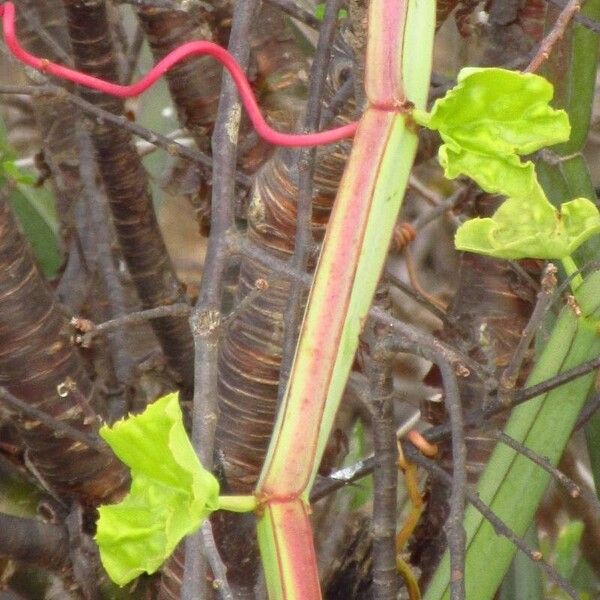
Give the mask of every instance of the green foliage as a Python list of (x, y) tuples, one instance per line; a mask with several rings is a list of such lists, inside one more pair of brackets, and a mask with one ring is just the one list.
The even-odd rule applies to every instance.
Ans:
[[(313, 15), (320, 21), (324, 20), (326, 7), (325, 3), (320, 3), (316, 5)], [(343, 19), (348, 17), (348, 11), (345, 9), (340, 9), (338, 12), (338, 19)]]
[(54, 278), (57, 274), (62, 261), (58, 238), (58, 229), (53, 197), (44, 188), (35, 187), (36, 179), (31, 173), (16, 166), (14, 153), (8, 144), (4, 125), (0, 120), (0, 185), (5, 192), (7, 199), (19, 222), (32, 249), (34, 255), (44, 275), (49, 278)]
[(580, 521), (575, 520), (570, 522), (565, 526), (560, 529), (557, 541), (554, 550), (554, 565), (558, 572), (567, 580), (571, 580), (578, 562), (579, 556), (579, 548), (581, 537), (585, 528), (584, 524)]
[(196, 530), (205, 518), (219, 508), (219, 484), (215, 477), (201, 466), (183, 426), (181, 412), (176, 394), (170, 394), (153, 403), (141, 414), (119, 421), (111, 427), (103, 426), (99, 432), (120, 459), (131, 468), (132, 485), (129, 494), (118, 504), (100, 507), (96, 537), (103, 565), (113, 581), (123, 586), (143, 572), (152, 573), (156, 571), (184, 536)]
[(431, 112), (414, 111), (415, 120), (428, 128), (438, 130), (444, 143), (439, 150), (439, 158), (448, 178), (452, 179), (461, 174), (467, 175), (476, 181), (485, 191), (519, 198), (544, 197), (536, 177), (532, 162), (522, 164), (517, 156), (531, 153), (543, 147), (567, 140), (571, 133), (566, 112), (552, 109), (548, 104), (553, 94), (552, 85), (540, 76), (493, 68), (489, 69), (465, 68), (459, 73), (457, 86), (435, 102)]
[(480, 69), (466, 68), (459, 74), (457, 86), (434, 104), (430, 114), (415, 110), (414, 117), (417, 122), (439, 131), (444, 143), (439, 150), (439, 159), (449, 179), (463, 174), (473, 178), (486, 192), (501, 194), (509, 197), (491, 218), (476, 218), (464, 223), (456, 233), (455, 244), (458, 249), (506, 259), (534, 258), (566, 260), (581, 244), (600, 231), (600, 215), (594, 204), (586, 198), (579, 198), (563, 203), (558, 210), (549, 202), (538, 181), (532, 161), (522, 162), (519, 156), (568, 139), (570, 128), (566, 112), (552, 108), (549, 103), (553, 95), (553, 86), (540, 76), (498, 69)]
[[(354, 465), (359, 461), (367, 454), (367, 450), (365, 442), (365, 434), (363, 421), (359, 418), (354, 425), (351, 432), (348, 455), (344, 459), (344, 467), (348, 467)], [(373, 489), (373, 483), (372, 476), (369, 475), (353, 485), (345, 487), (343, 491), (350, 498), (350, 511), (357, 510), (372, 499)]]
[(455, 244), (458, 249), (506, 259), (519, 259), (529, 257), (544, 259), (564, 259), (573, 253), (579, 246), (593, 235), (600, 232), (600, 215), (595, 205), (587, 198), (580, 198), (564, 203), (558, 210), (545, 199), (534, 199), (524, 200), (509, 198), (498, 209), (491, 218), (478, 218), (467, 221), (457, 230)]

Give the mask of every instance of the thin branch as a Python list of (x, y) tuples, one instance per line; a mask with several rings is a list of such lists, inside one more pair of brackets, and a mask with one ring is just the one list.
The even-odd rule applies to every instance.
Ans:
[[(479, 497), (475, 492), (465, 487), (465, 498), (471, 504), (491, 523), (497, 534), (505, 537), (534, 562), (539, 565), (553, 582), (560, 587), (575, 600), (579, 597), (569, 583), (565, 581), (555, 569), (544, 560), (539, 552), (530, 549), (525, 542), (510, 529)], [(344, 486), (348, 485), (372, 473), (376, 462), (373, 455), (349, 467), (336, 471), (327, 478), (320, 481), (315, 485), (311, 497), (311, 503)], [(435, 462), (427, 458), (413, 445), (406, 440), (403, 444), (403, 451), (408, 459), (423, 468), (432, 476), (448, 486), (452, 486), (452, 477)]]
[(541, 66), (549, 57), (554, 47), (563, 37), (568, 26), (575, 15), (581, 10), (582, 0), (569, 0), (559, 15), (547, 36), (543, 39), (537, 52), (524, 72), (536, 72)]
[(588, 399), (581, 412), (574, 428), (574, 430), (578, 430), (586, 425), (587, 423), (595, 414), (600, 408), (600, 393), (595, 393), (592, 397)]
[(465, 569), (466, 537), (463, 523), (467, 485), (466, 464), (466, 451), (462, 410), (460, 402), (460, 393), (456, 376), (452, 367), (446, 360), (438, 360), (437, 363), (443, 379), (446, 406), (452, 431), (452, 451), (453, 473), (451, 480), (450, 512), (445, 525), (450, 558), (451, 580), (451, 600), (465, 600)]
[[(463, 188), (457, 190), (448, 197), (440, 202), (433, 208), (415, 219), (411, 224), (415, 231), (419, 231), (428, 224), (454, 208), (454, 206), (463, 198), (464, 192)], [(459, 224), (458, 219), (453, 215), (453, 220), (456, 226)]]
[(103, 441), (99, 437), (80, 431), (67, 423), (51, 416), (36, 407), (25, 402), (16, 397), (5, 388), (0, 386), (0, 397), (14, 410), (29, 417), (37, 420), (46, 427), (54, 431), (58, 436), (62, 436), (79, 442), (99, 452), (107, 454), (111, 454), (111, 452)]
[(329, 102), (324, 108), (321, 115), (320, 130), (330, 126), (332, 122), (339, 112), (346, 104), (354, 94), (354, 82), (353, 75), (349, 75), (348, 77), (335, 93)]
[(413, 353), (435, 362), (441, 358), (449, 362), (461, 376), (466, 376), (473, 371), (483, 382), (488, 383), (489, 375), (484, 368), (469, 357), (464, 355), (435, 337), (391, 316), (384, 310), (378, 307), (372, 307), (367, 315), (379, 323), (388, 327), (402, 340), (401, 344), (403, 351)]
[[(211, 229), (198, 301), (190, 319), (195, 349), (192, 441), (202, 463), (209, 471), (213, 466), (214, 439), (217, 421), (218, 399), (217, 378), (218, 344), (221, 318), (220, 311), (221, 297), (228, 258), (227, 233), (235, 231), (233, 200), (235, 192), (235, 183), (237, 144), (241, 111), (241, 106), (236, 88), (229, 74), (223, 74), (220, 99), (212, 140), (214, 162), (211, 219)], [(258, 0), (247, 0), (235, 3), (228, 49), (243, 69), (248, 67), (250, 49), (247, 42), (253, 18), (258, 6)], [(196, 568), (200, 563), (198, 538), (202, 533), (197, 533), (185, 542), (185, 564), (181, 596), (183, 600), (193, 600), (205, 586), (204, 567)]]
[(396, 500), (398, 475), (396, 466), (397, 458), (397, 448), (393, 414), (394, 392), (392, 374), (392, 363), (395, 353), (388, 349), (385, 336), (380, 338), (375, 330), (376, 340), (367, 365), (372, 411), (372, 426), (374, 453), (377, 458), (373, 474), (374, 483), (372, 517), (373, 541), (373, 597), (378, 600), (395, 600), (398, 594), (399, 582), (396, 564), (396, 549), (395, 545), (397, 512)]
[(539, 328), (554, 297), (554, 293), (557, 283), (556, 275), (557, 271), (556, 267), (550, 262), (545, 268), (541, 281), (540, 291), (538, 293), (536, 303), (526, 326), (522, 331), (521, 336), (508, 365), (504, 370), (500, 378), (500, 385), (498, 393), (501, 396), (505, 395), (514, 389), (520, 371), (527, 352)]
[[(97, 174), (94, 150), (90, 136), (79, 123), (76, 134), (79, 152), (79, 173), (83, 188), (84, 203), (80, 202), (76, 208), (78, 212), (83, 207), (84, 218), (75, 218), (76, 226), (87, 265), (94, 264), (102, 293), (108, 306), (108, 316), (115, 318), (126, 314), (129, 304), (126, 298), (121, 278), (117, 270), (113, 255), (114, 237), (109, 226), (110, 220), (106, 196), (101, 188)], [(115, 331), (108, 339), (110, 351), (107, 361), (107, 368), (114, 383), (121, 387), (131, 383), (133, 379), (134, 361), (128, 349), (126, 340), (122, 331)], [(121, 402), (124, 410), (125, 403), (122, 397)]]
[(251, 241), (248, 237), (234, 233), (229, 232), (227, 238), (227, 243), (228, 251), (231, 256), (239, 255), (243, 255), (252, 259), (258, 262), (264, 267), (276, 274), (301, 283), (307, 289), (312, 285), (312, 276), (305, 272), (299, 271), (292, 267), (288, 261), (283, 260), (268, 252), (261, 246)]
[(97, 324), (89, 320), (76, 317), (71, 318), (71, 325), (84, 333), (76, 338), (76, 342), (81, 344), (84, 348), (90, 346), (93, 338), (100, 334), (107, 333), (125, 327), (143, 324), (152, 319), (166, 317), (182, 317), (189, 316), (193, 309), (188, 304), (182, 303), (171, 304), (150, 309), (137, 311)]
[(220, 556), (216, 545), (210, 520), (207, 519), (202, 526), (201, 532), (203, 545), (205, 556), (209, 564), (214, 577), (213, 582), (213, 588), (216, 589), (218, 594), (222, 600), (233, 600), (234, 596), (227, 580), (227, 570)]
[(443, 322), (446, 326), (454, 328), (455, 326), (448, 314), (438, 306), (422, 295), (416, 290), (408, 284), (403, 281), (396, 275), (388, 269), (385, 273), (386, 278), (388, 279), (393, 286), (405, 294)]
[(530, 460), (548, 473), (565, 488), (571, 498), (584, 498), (588, 504), (593, 507), (600, 518), (600, 501), (595, 494), (585, 487), (579, 485), (566, 475), (559, 469), (555, 467), (545, 458), (503, 432), (492, 428), (486, 428), (486, 432), (491, 436)]
[[(584, 15), (576, 13), (572, 19), (582, 26), (592, 31), (597, 34), (600, 34), (600, 22), (592, 19)], [(550, 3), (563, 8), (567, 6), (567, 0), (546, 0)]]
[[(296, 223), (293, 255), (290, 261), (292, 268), (298, 271), (306, 271), (314, 242), (312, 234), (312, 211), (315, 165), (317, 148), (301, 149), (298, 156), (298, 192), (296, 206)], [(310, 87), (303, 127), (303, 132), (317, 132), (321, 118), (321, 99), (324, 93), (332, 47), (337, 26), (337, 14), (342, 4), (342, 0), (329, 0), (326, 4), (325, 16), (320, 32), (310, 73)], [(281, 402), (291, 370), (298, 332), (298, 326), (304, 310), (305, 290), (299, 285), (292, 281), (283, 319), (285, 325), (280, 369), (278, 401)]]
[(144, 33), (140, 25), (138, 24), (135, 29), (132, 39), (127, 50), (125, 65), (125, 69), (123, 75), (124, 82), (128, 83), (132, 80), (136, 70), (145, 38)]
[(321, 27), (320, 21), (309, 11), (301, 7), (292, 0), (265, 0), (270, 4), (280, 9), (287, 14), (297, 20), (312, 28), (317, 29)]
[[(85, 113), (116, 125), (131, 132), (138, 137), (157, 147), (161, 148), (171, 155), (180, 157), (195, 163), (209, 170), (213, 169), (213, 159), (198, 150), (186, 146), (166, 136), (148, 129), (134, 122), (130, 121), (122, 115), (116, 115), (92, 104), (59, 86), (48, 83), (42, 86), (12, 85), (0, 85), (0, 94), (12, 94), (37, 96), (50, 95), (56, 95), (81, 108)], [(241, 186), (250, 187), (253, 179), (245, 174), (236, 170), (234, 174), (235, 179)]]
[[(481, 500), (477, 494), (465, 487), (465, 497), (476, 509), (493, 527), (496, 533), (506, 538), (544, 571), (550, 580), (563, 590), (573, 600), (579, 600), (577, 592), (551, 565), (544, 560), (540, 552), (533, 550), (517, 535)], [(430, 475), (448, 486), (452, 486), (452, 477), (441, 468), (438, 464), (422, 455), (418, 449), (411, 444), (407, 443), (403, 447), (407, 457), (413, 462), (424, 468)]]

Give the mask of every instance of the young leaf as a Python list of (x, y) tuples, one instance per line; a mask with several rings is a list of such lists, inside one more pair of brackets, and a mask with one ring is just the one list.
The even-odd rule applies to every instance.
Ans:
[(456, 231), (455, 244), (457, 249), (508, 259), (532, 258), (549, 259), (562, 259), (573, 253), (576, 248), (593, 235), (600, 232), (600, 215), (595, 205), (586, 198), (579, 198), (562, 204), (559, 211), (544, 199), (524, 200), (509, 198), (498, 209), (491, 218), (478, 218), (467, 221)]
[(156, 571), (184, 536), (198, 528), (204, 519), (219, 508), (219, 484), (215, 477), (201, 466), (183, 426), (181, 412), (176, 394), (169, 394), (152, 404), (142, 413), (117, 422), (111, 427), (103, 426), (99, 432), (116, 454), (131, 470), (132, 482), (129, 494), (118, 505), (100, 506), (96, 537), (102, 562), (111, 579), (122, 586), (144, 572), (151, 573)]
[(546, 197), (538, 181), (533, 163), (529, 161), (525, 163), (521, 162), (518, 156), (509, 154), (488, 154), (472, 151), (456, 144), (453, 140), (449, 140), (439, 148), (439, 161), (444, 169), (446, 178), (453, 179), (461, 175), (466, 175), (478, 183), (483, 190), (492, 194), (500, 194), (515, 198), (520, 198), (547, 203)]
[(553, 94), (553, 86), (542, 77), (496, 68), (465, 68), (459, 73), (457, 86), (436, 102), (430, 114), (415, 109), (413, 116), (417, 122), (431, 129), (438, 129), (444, 142), (440, 149), (440, 162), (445, 168), (447, 177), (452, 178), (461, 173), (469, 175), (486, 191), (516, 198), (528, 198), (532, 195), (543, 197), (532, 163), (521, 164), (518, 155), (529, 154), (539, 149), (568, 139), (571, 130), (565, 111), (552, 109), (549, 104)]

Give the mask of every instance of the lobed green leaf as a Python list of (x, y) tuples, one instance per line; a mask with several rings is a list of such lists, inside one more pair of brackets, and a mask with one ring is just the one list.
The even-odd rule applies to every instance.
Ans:
[(542, 77), (498, 68), (465, 68), (459, 73), (457, 85), (442, 98), (436, 101), (430, 114), (414, 110), (414, 118), (418, 123), (439, 131), (444, 143), (441, 147), (439, 157), (449, 179), (464, 173), (472, 178), (486, 191), (516, 198), (544, 197), (532, 163), (521, 163), (517, 155), (529, 154), (543, 147), (567, 140), (570, 133), (568, 117), (564, 111), (554, 109), (548, 104), (553, 95), (553, 86)]
[(559, 210), (555, 208), (545, 199), (524, 200), (509, 198), (498, 209), (491, 218), (478, 218), (467, 221), (456, 231), (455, 242), (457, 249), (505, 259), (535, 258), (546, 259), (562, 259), (570, 255), (576, 248), (593, 235), (600, 232), (600, 215), (595, 205), (587, 198), (579, 198), (562, 204)]
[(184, 536), (194, 531), (211, 513), (219, 508), (219, 484), (215, 477), (201, 466), (184, 428), (177, 394), (169, 394), (152, 404), (142, 413), (117, 422), (111, 427), (103, 426), (99, 432), (120, 459), (131, 468), (132, 485), (129, 494), (117, 505), (100, 506), (96, 537), (102, 562), (111, 579), (120, 585), (124, 585), (142, 573), (152, 573), (156, 571)]

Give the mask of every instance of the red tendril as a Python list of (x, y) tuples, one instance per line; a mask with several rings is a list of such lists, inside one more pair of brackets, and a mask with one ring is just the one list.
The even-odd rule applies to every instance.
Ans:
[(300, 134), (288, 134), (279, 132), (271, 128), (262, 115), (245, 74), (232, 56), (223, 48), (211, 42), (205, 41), (194, 41), (183, 44), (164, 57), (140, 80), (130, 85), (122, 85), (109, 82), (66, 67), (28, 53), (19, 43), (15, 34), (15, 8), (12, 2), (5, 2), (0, 7), (6, 45), (15, 57), (22, 62), (44, 73), (120, 98), (125, 98), (139, 95), (151, 86), (173, 66), (191, 56), (210, 55), (221, 63), (230, 73), (238, 89), (241, 100), (258, 135), (271, 144), (290, 147), (307, 147), (328, 144), (353, 136), (358, 126), (356, 122), (323, 132)]

